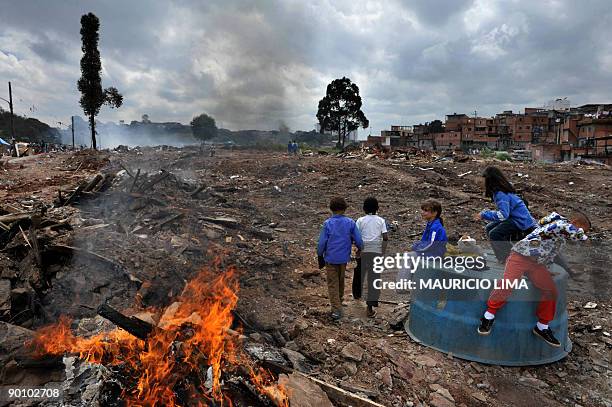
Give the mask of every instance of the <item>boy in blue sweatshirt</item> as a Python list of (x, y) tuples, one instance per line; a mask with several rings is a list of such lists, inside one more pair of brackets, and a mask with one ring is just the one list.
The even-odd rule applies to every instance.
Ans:
[(422, 203), (421, 208), (423, 218), (427, 221), (426, 227), (423, 233), (421, 240), (413, 244), (412, 250), (418, 254), (427, 257), (443, 257), (446, 252), (447, 237), (441, 216), (442, 209), (441, 205), (438, 201), (431, 199)]
[(337, 320), (341, 318), (342, 314), (342, 301), (344, 294), (344, 285), (346, 265), (350, 260), (351, 256), (351, 251), (353, 242), (359, 251), (363, 249), (363, 242), (355, 221), (343, 215), (347, 207), (346, 201), (342, 198), (337, 197), (331, 199), (329, 207), (333, 215), (324, 222), (321, 230), (317, 248), (317, 255), (323, 257), (325, 264), (329, 299), (331, 306), (331, 315), (333, 319)]
[(495, 203), (497, 210), (484, 210), (474, 216), (474, 220), (484, 220), (490, 222), (484, 227), (491, 242), (491, 246), (498, 261), (503, 264), (506, 260), (512, 247), (512, 240), (520, 240), (535, 228), (537, 223), (530, 213), (523, 199), (517, 195), (515, 188), (497, 167), (490, 166), (484, 170), (483, 175), (485, 182), (485, 195)]

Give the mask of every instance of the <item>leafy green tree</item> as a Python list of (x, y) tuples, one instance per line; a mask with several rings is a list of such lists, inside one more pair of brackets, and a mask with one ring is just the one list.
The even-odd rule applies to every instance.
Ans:
[(91, 13), (81, 16), (81, 28), (80, 32), (82, 40), (82, 46), (83, 56), (80, 62), (82, 76), (77, 82), (78, 88), (81, 94), (80, 104), (84, 112), (89, 118), (89, 122), (91, 131), (92, 147), (97, 148), (96, 140), (95, 119), (104, 103), (113, 108), (117, 108), (121, 106), (123, 102), (123, 97), (116, 88), (112, 87), (103, 89), (101, 83), (101, 78), (100, 73), (102, 69), (100, 54), (98, 47), (100, 23), (98, 17)]
[(217, 135), (218, 129), (215, 122), (214, 118), (204, 113), (194, 117), (190, 123), (193, 135), (197, 139), (199, 139), (202, 143), (206, 140), (212, 139)]
[(338, 135), (338, 143), (343, 149), (345, 143), (346, 135), (350, 132), (356, 130), (360, 127), (365, 128), (369, 127), (369, 122), (362, 110), (362, 100), (359, 94), (359, 89), (357, 85), (352, 83), (350, 79), (345, 77), (333, 80), (327, 87), (326, 96), (319, 101), (317, 116), (320, 126), (320, 132), (331, 131), (337, 131)]
[(444, 125), (441, 120), (437, 119), (429, 123), (426, 123), (426, 130), (427, 134), (444, 132)]

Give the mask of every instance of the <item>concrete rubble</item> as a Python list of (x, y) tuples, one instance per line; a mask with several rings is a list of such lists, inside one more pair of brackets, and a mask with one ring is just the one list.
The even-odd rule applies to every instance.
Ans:
[[(341, 405), (338, 397), (358, 397), (387, 406), (470, 406), (563, 405), (610, 406), (610, 360), (612, 352), (612, 309), (608, 261), (612, 198), (609, 168), (582, 162), (544, 165), (508, 162), (463, 155), (439, 155), (414, 149), (399, 152), (375, 148), (350, 150), (338, 155), (315, 153), (295, 158), (280, 153), (220, 150), (211, 158), (193, 148), (140, 148), (104, 152), (54, 153), (5, 164), (0, 189), (0, 355), (2, 384), (56, 383), (64, 387), (68, 402), (93, 403), (97, 398), (117, 393), (117, 387), (98, 388), (103, 377), (114, 377), (107, 366), (91, 366), (70, 355), (43, 373), (37, 368), (18, 368), (24, 356), (23, 343), (39, 328), (68, 313), (75, 333), (85, 336), (110, 330), (114, 326), (95, 312), (102, 303), (157, 326), (165, 317), (147, 311), (151, 306), (169, 313), (184, 284), (219, 251), (241, 271), (239, 299), (234, 328), (242, 330), (246, 352), (279, 376), (279, 382), (291, 390), (291, 405)], [(602, 245), (596, 256), (578, 266), (581, 274), (569, 283), (568, 312), (574, 350), (565, 360), (541, 367), (507, 368), (477, 364), (446, 356), (411, 341), (402, 328), (410, 307), (396, 298), (384, 298), (375, 319), (365, 318), (365, 304), (350, 299), (350, 284), (354, 263), (347, 268), (345, 318), (338, 324), (329, 318), (324, 274), (318, 270), (314, 250), (320, 225), (328, 215), (328, 198), (339, 194), (349, 201), (348, 217), (360, 217), (363, 198), (374, 194), (381, 203), (380, 214), (396, 226), (390, 237), (390, 251), (401, 251), (421, 233), (420, 202), (428, 197), (441, 200), (450, 241), (456, 242), (463, 234), (484, 241), (482, 226), (472, 222), (473, 213), (490, 206), (479, 185), (481, 170), (493, 163), (501, 167), (530, 202), (530, 208), (537, 216), (578, 206), (591, 216), (594, 226), (591, 238)], [(327, 384), (348, 393), (343, 396)]]

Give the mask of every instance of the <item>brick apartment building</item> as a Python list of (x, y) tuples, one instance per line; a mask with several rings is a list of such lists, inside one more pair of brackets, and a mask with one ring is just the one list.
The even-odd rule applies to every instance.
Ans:
[(383, 130), (380, 136), (369, 137), (367, 143), (378, 143), (390, 147), (414, 147), (422, 149), (472, 151), (487, 148), (502, 150), (528, 150), (537, 161), (552, 161), (569, 160), (579, 157), (595, 159), (599, 161), (612, 162), (612, 104), (589, 104), (570, 109), (554, 110), (543, 108), (525, 108), (523, 113), (505, 111), (488, 118), (455, 113), (447, 115), (442, 126), (433, 126), (429, 123), (410, 126), (391, 126), (391, 130)]
[(601, 162), (612, 163), (612, 104), (603, 105), (587, 104), (570, 110), (562, 114), (557, 113), (549, 122), (549, 128), (548, 137), (544, 140), (535, 140), (530, 147), (533, 153), (534, 159), (540, 161), (557, 161), (572, 160), (578, 157), (597, 160)]

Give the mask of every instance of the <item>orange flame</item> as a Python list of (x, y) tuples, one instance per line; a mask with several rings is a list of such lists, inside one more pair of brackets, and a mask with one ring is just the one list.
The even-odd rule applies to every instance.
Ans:
[[(239, 285), (236, 270), (232, 265), (225, 272), (221, 266), (221, 262), (218, 258), (210, 268), (205, 268), (192, 280), (188, 282), (178, 300), (165, 310), (156, 328), (145, 342), (118, 328), (112, 331), (87, 338), (75, 336), (70, 329), (70, 320), (62, 315), (57, 323), (40, 329), (30, 344), (35, 356), (60, 355), (67, 353), (79, 354), (82, 359), (92, 363), (115, 365), (121, 364), (138, 380), (134, 387), (125, 388), (122, 396), (129, 405), (166, 406), (178, 406), (181, 401), (177, 399), (176, 388), (181, 388), (197, 399), (197, 395), (231, 405), (231, 401), (222, 392), (222, 372), (235, 370), (239, 366), (247, 367), (251, 381), (259, 393), (265, 395), (277, 405), (288, 406), (286, 391), (272, 383), (272, 376), (263, 369), (255, 369), (253, 363), (238, 345), (236, 336), (227, 333), (232, 323), (232, 310), (237, 306)], [(208, 367), (212, 368), (212, 379), (207, 375)]]

